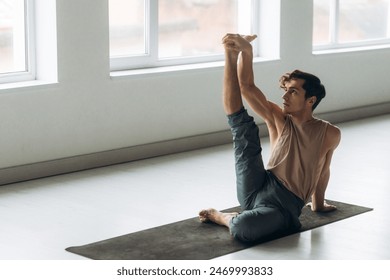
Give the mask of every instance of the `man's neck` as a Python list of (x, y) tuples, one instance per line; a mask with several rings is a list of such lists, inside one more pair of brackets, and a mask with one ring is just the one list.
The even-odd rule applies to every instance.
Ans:
[(299, 125), (307, 122), (313, 120), (314, 117), (313, 116), (312, 112), (301, 112), (303, 113), (291, 114), (292, 121), (296, 124)]

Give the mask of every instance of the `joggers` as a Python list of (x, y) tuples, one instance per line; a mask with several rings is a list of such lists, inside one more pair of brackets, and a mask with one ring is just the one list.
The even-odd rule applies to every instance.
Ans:
[(239, 215), (231, 219), (230, 224), (230, 232), (237, 239), (248, 242), (254, 241), (262, 238), (274, 233), (299, 229), (301, 225), (299, 219), (304, 202), (294, 194), (285, 188), (270, 171), (265, 169), (261, 153), (262, 149), (259, 136), (259, 130), (252, 117), (248, 115), (247, 110), (243, 107), (240, 111), (228, 116), (228, 122), (231, 128), (233, 139), (235, 159), (237, 195), (242, 211)]

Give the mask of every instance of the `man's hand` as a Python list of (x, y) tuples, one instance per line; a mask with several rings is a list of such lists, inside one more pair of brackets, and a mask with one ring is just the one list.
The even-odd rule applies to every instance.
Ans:
[(314, 209), (312, 202), (307, 203), (306, 206), (312, 208), (310, 209), (314, 212), (330, 212), (338, 209), (337, 208), (337, 207), (333, 205), (328, 204), (325, 200), (323, 206), (316, 209)]
[(237, 52), (248, 50), (252, 51), (252, 47), (250, 43), (251, 42), (258, 37), (256, 36), (258, 35), (250, 35), (230, 34), (229, 33), (222, 38), (222, 42), (224, 45), (226, 50)]

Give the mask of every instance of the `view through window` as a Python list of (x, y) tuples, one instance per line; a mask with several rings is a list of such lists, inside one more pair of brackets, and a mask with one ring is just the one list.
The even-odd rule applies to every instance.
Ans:
[(314, 0), (313, 41), (313, 46), (319, 48), (322, 46), (327, 47), (355, 46), (382, 43), (389, 43), (390, 37), (390, 7), (389, 0)]
[(25, 0), (0, 0), (0, 74), (8, 74), (16, 72), (22, 72), (27, 70), (26, 42), (25, 17)]
[(129, 64), (134, 65), (149, 64), (153, 66), (158, 66), (165, 63), (173, 64), (177, 61), (184, 63), (193, 61), (198, 62), (220, 59), (223, 53), (221, 38), (227, 32), (251, 34), (252, 28), (252, 3), (258, 1), (243, 0), (120, 0), (110, 0), (110, 58), (128, 58), (133, 59)]

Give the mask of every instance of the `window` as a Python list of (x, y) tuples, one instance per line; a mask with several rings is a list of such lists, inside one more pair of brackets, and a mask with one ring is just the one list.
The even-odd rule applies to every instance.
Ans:
[(259, 0), (118, 0), (109, 0), (110, 36), (110, 58), (112, 70), (121, 70), (183, 64), (197, 63), (223, 60), (223, 48), (221, 44), (221, 38), (226, 32), (247, 34), (256, 32), (257, 23), (255, 14)]
[(320, 50), (347, 47), (358, 47), (371, 45), (386, 44), (390, 43), (390, 0), (314, 0), (313, 33), (313, 46), (314, 50)]
[(22, 80), (28, 80), (33, 78), (33, 61), (34, 57), (32, 55), (33, 51), (32, 24), (32, 0), (0, 0), (0, 83), (21, 81)]

